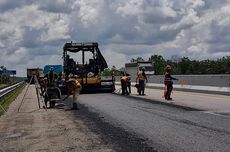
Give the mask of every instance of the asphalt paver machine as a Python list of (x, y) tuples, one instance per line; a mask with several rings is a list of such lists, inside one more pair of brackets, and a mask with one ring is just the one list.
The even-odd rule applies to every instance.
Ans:
[[(106, 61), (99, 49), (98, 45), (99, 44), (95, 42), (91, 42), (75, 43), (71, 42), (69, 43), (65, 43), (64, 47), (63, 48), (63, 68), (65, 76), (68, 77), (70, 73), (71, 74), (75, 75), (82, 86), (82, 92), (89, 92), (94, 91), (99, 92), (103, 91), (109, 92), (113, 92), (115, 89), (115, 81), (114, 76), (109, 77), (105, 77), (107, 78), (101, 76), (101, 72), (106, 68), (108, 68), (107, 62)], [(85, 55), (89, 53), (91, 54), (90, 58), (87, 59)], [(75, 55), (75, 58), (74, 58), (70, 56), (72, 54), (77, 54), (77, 60)]]

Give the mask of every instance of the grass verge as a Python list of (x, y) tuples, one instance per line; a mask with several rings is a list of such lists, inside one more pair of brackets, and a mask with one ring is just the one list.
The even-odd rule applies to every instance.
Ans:
[[(0, 104), (6, 111), (9, 106), (17, 97), (23, 90), (26, 84), (25, 83), (23, 84), (12, 92), (7, 95), (1, 99)], [(0, 117), (4, 112), (0, 107)]]
[(6, 84), (0, 84), (0, 89), (8, 85)]

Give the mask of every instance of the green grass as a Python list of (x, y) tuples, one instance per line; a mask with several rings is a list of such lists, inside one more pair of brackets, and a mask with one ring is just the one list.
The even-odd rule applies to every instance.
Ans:
[[(5, 97), (1, 99), (0, 103), (2, 107), (6, 110), (7, 110), (7, 109), (11, 103), (15, 100), (20, 93), (21, 93), (25, 86), (25, 84), (23, 84), (23, 85), (19, 87), (15, 90), (9, 94), (5, 96)], [(1, 116), (4, 112), (0, 107), (0, 114)]]
[(6, 84), (0, 84), (0, 89), (8, 85)]

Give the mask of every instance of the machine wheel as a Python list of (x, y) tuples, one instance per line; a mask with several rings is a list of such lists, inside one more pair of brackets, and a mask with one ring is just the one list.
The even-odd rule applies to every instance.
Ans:
[(54, 108), (55, 107), (55, 103), (57, 102), (54, 101), (50, 101), (50, 108)]
[(45, 94), (44, 101), (46, 107), (47, 109), (47, 105), (48, 99), (47, 94), (46, 96)]

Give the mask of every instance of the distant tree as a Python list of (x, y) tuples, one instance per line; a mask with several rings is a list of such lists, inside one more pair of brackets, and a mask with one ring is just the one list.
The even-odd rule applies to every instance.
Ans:
[(150, 63), (151, 61), (154, 66), (155, 74), (159, 75), (160, 74), (164, 74), (164, 70), (166, 63), (165, 59), (160, 55), (152, 55), (149, 59)]
[(226, 56), (222, 57), (222, 58), (217, 60), (216, 63), (217, 61), (217, 65), (216, 70), (219, 72), (217, 73), (224, 74), (230, 74), (230, 56)]
[[(9, 75), (0, 75), (0, 83), (8, 84), (12, 82), (12, 80)], [(5, 70), (6, 70), (8, 69), (4, 66), (0, 66), (0, 69), (4, 71)]]
[(100, 74), (103, 76), (110, 76), (114, 75), (115, 76), (119, 76), (121, 72), (114, 66), (113, 66), (110, 68), (103, 69), (105, 70)]
[(146, 61), (141, 57), (137, 57), (136, 59), (132, 58), (131, 60), (132, 64), (133, 62), (137, 62)]
[(179, 63), (181, 61), (181, 57), (178, 55), (172, 55), (170, 60), (174, 63)]
[(230, 74), (230, 56), (225, 56), (225, 57), (215, 60), (208, 60), (210, 59), (200, 61), (196, 60), (191, 61), (188, 57), (184, 57), (177, 63), (170, 60), (166, 62), (171, 62), (172, 65), (174, 65), (176, 74)]
[(191, 69), (190, 64), (191, 62), (189, 58), (188, 57), (185, 57), (181, 58), (181, 60), (178, 64), (178, 70), (179, 74), (189, 74)]
[(199, 66), (200, 68), (199, 64), (200, 66), (199, 61), (194, 60), (190, 62), (190, 73), (188, 74), (199, 74)]
[(105, 68), (101, 74), (103, 76), (110, 76), (111, 75), (111, 71), (110, 68), (106, 68), (106, 70)]
[[(225, 56), (216, 60), (191, 60), (187, 57), (180, 57), (177, 55), (173, 55), (170, 60), (167, 60), (167, 61), (160, 55), (153, 55), (149, 58), (149, 62), (150, 61), (153, 63), (155, 71), (155, 74), (164, 74), (164, 69), (166, 64), (168, 64), (172, 66), (173, 70), (173, 74), (230, 74), (230, 56)], [(144, 61), (142, 57), (137, 57), (136, 59), (132, 59), (131, 62)]]
[(2, 70), (6, 70), (8, 69), (4, 66), (0, 66), (0, 69)]
[(121, 72), (114, 66), (112, 66), (111, 70), (111, 74), (115, 76), (119, 76)]

